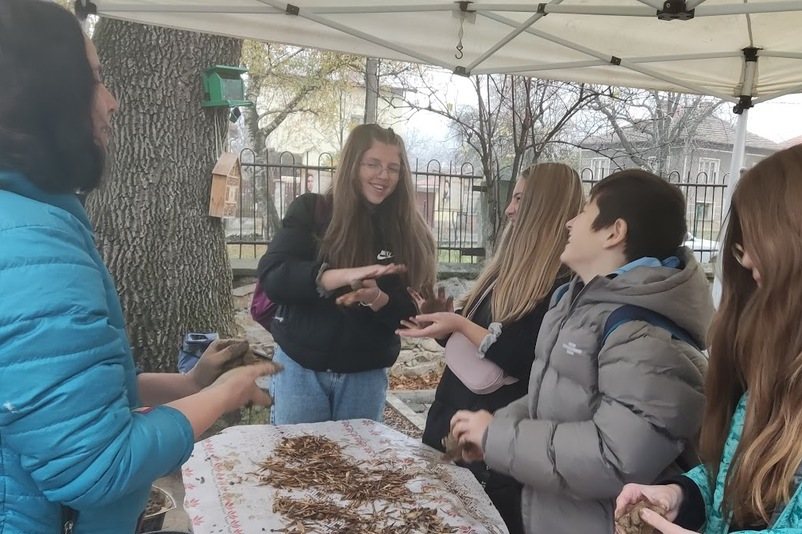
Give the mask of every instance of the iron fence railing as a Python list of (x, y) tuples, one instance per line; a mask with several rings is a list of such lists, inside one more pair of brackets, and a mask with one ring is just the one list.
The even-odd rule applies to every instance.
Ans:
[[(323, 192), (328, 189), (336, 169), (331, 156), (325, 153), (310, 163), (308, 154), (301, 157), (288, 152), (259, 155), (247, 148), (240, 153), (242, 175), (239, 190), (239, 201), (236, 216), (224, 219), (226, 238), (230, 253), (237, 257), (259, 257), (272, 238), (289, 205), (296, 197), (305, 192)], [(472, 164), (459, 165), (432, 160), (425, 163), (415, 160), (412, 166), (412, 177), (415, 189), (415, 203), (433, 232), (439, 252), (439, 261), (476, 262), (484, 256), (481, 201), (483, 177), (475, 175)]]
[[(324, 154), (310, 162), (309, 154), (301, 156), (287, 152), (260, 154), (246, 148), (240, 155), (242, 171), (236, 216), (224, 219), (225, 233), (230, 255), (240, 258), (258, 258), (264, 253), (290, 203), (303, 192), (324, 192), (329, 188), (336, 169), (332, 155)], [(415, 160), (412, 175), (415, 188), (415, 203), (434, 233), (441, 262), (477, 262), (485, 256), (483, 225), (486, 210), (482, 210), (484, 178), (476, 174), (471, 164), (456, 165), (433, 160), (425, 163)], [(705, 173), (681, 175), (676, 171), (668, 174), (667, 179), (681, 189), (687, 201), (687, 218), (689, 234), (686, 243), (703, 263), (711, 261), (718, 251), (718, 235), (725, 213), (726, 176), (709, 176)], [(586, 168), (579, 173), (588, 191), (601, 177), (594, 177), (591, 169)]]

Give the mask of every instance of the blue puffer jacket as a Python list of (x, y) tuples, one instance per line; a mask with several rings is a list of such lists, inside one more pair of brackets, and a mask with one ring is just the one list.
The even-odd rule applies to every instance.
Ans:
[(133, 533), (153, 480), (179, 467), (190, 455), (193, 443), (192, 428), (183, 414), (166, 406), (140, 412), (135, 370), (116, 288), (95, 247), (91, 227), (83, 208), (75, 195), (49, 195), (33, 185), (18, 173), (0, 172), (0, 534), (53, 534), (59, 532), (62, 503), (79, 511), (75, 534), (104, 533)]
[(746, 412), (747, 397), (743, 396), (737, 406), (733, 416), (728, 436), (725, 442), (722, 459), (720, 463), (715, 487), (711, 487), (707, 471), (702, 464), (684, 475), (695, 482), (699, 488), (705, 504), (707, 522), (703, 530), (704, 534), (755, 534), (759, 532), (769, 534), (802, 534), (802, 484), (797, 486), (789, 501), (773, 522), (769, 528), (761, 530), (746, 530), (730, 531), (730, 517), (724, 517), (722, 513), (722, 505), (726, 480), (733, 457), (738, 446), (743, 429)]

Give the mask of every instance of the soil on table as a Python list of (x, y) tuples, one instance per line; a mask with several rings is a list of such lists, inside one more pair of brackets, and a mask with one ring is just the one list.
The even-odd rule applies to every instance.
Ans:
[(152, 487), (145, 512), (145, 517), (150, 517), (158, 513), (167, 507), (168, 503), (166, 496), (160, 491)]

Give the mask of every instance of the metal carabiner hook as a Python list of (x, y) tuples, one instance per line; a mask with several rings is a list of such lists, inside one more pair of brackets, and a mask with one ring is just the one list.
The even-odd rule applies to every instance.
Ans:
[(464, 34), (464, 25), (465, 17), (464, 12), (460, 14), (460, 26), (458, 34), (458, 43), (456, 46), (457, 53), (455, 55), (456, 59), (460, 60), (464, 57), (463, 48), (463, 44), (462, 42)]

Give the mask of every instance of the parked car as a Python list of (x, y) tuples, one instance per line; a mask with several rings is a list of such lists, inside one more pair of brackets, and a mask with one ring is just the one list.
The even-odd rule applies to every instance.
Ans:
[(708, 240), (699, 238), (688, 232), (685, 240), (683, 244), (693, 251), (695, 258), (701, 263), (710, 263), (714, 262), (720, 247), (719, 241)]

